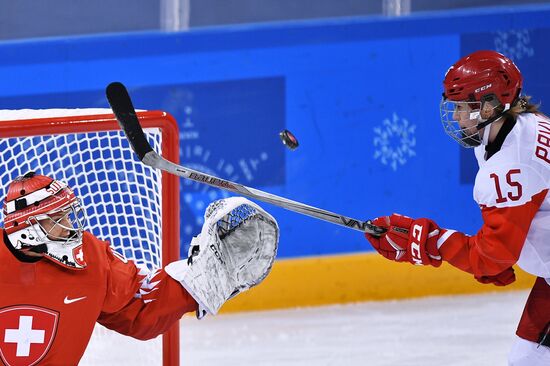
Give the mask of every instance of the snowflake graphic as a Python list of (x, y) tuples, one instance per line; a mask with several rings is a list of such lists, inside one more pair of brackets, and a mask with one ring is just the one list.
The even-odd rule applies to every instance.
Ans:
[(513, 30), (505, 32), (500, 32), (496, 33), (494, 40), (495, 49), (499, 52), (509, 57), (514, 60), (519, 60), (525, 57), (530, 57), (534, 56), (534, 50), (531, 46), (531, 39), (529, 30), (525, 29), (520, 30)]
[(373, 140), (373, 144), (375, 148), (374, 159), (379, 159), (382, 164), (390, 166), (396, 172), (398, 165), (403, 165), (407, 162), (409, 158), (417, 155), (413, 149), (416, 144), (416, 139), (414, 135), (416, 129), (416, 125), (410, 124), (408, 120), (400, 117), (394, 112), (392, 118), (387, 118), (383, 120), (382, 125), (374, 128), (375, 136)]

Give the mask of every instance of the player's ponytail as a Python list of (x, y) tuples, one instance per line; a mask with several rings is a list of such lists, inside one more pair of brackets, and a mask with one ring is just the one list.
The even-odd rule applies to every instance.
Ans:
[(511, 108), (504, 113), (515, 119), (522, 113), (539, 113), (540, 104), (535, 104), (529, 103), (532, 97), (527, 95), (523, 96), (520, 96)]

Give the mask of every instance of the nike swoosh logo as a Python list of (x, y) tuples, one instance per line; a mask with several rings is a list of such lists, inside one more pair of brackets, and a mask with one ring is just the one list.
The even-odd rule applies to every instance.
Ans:
[(64, 299), (64, 304), (69, 304), (82, 300), (86, 298), (86, 296), (77, 298), (70, 299), (66, 296)]

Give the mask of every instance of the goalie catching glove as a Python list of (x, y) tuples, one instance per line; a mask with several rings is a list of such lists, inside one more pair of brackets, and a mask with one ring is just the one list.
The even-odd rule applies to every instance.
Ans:
[(437, 241), (440, 236), (440, 228), (431, 220), (424, 218), (416, 219), (396, 214), (389, 216), (379, 217), (372, 222), (374, 225), (383, 227), (388, 230), (380, 236), (376, 236), (366, 233), (365, 236), (376, 250), (385, 257), (391, 260), (399, 262), (408, 262), (418, 265), (432, 265), (438, 268), (441, 264), (441, 257), (437, 245)]
[(211, 203), (205, 213), (205, 221), (200, 234), (192, 239), (187, 260), (174, 262), (165, 267), (165, 271), (173, 278), (180, 282), (199, 304), (197, 315), (199, 319), (208, 314), (215, 315), (227, 300), (259, 284), (270, 272), (277, 250), (279, 235), (279, 229), (276, 220), (264, 210), (254, 203), (242, 197), (232, 197)]

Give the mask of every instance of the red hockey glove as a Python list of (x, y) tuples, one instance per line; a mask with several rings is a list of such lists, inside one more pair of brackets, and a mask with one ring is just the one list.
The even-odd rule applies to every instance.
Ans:
[(396, 214), (389, 216), (380, 217), (374, 220), (372, 224), (387, 228), (387, 232), (378, 237), (370, 234), (364, 234), (372, 245), (380, 254), (389, 259), (400, 262), (408, 262), (418, 265), (432, 265), (438, 268), (441, 264), (441, 257), (437, 248), (437, 242), (440, 232), (439, 227), (431, 220), (424, 218), (416, 219)]
[(476, 280), (484, 284), (489, 284), (491, 283), (497, 286), (505, 286), (510, 284), (514, 282), (516, 278), (515, 277), (514, 269), (511, 267), (496, 275), (492, 276), (487, 276), (475, 277)]

